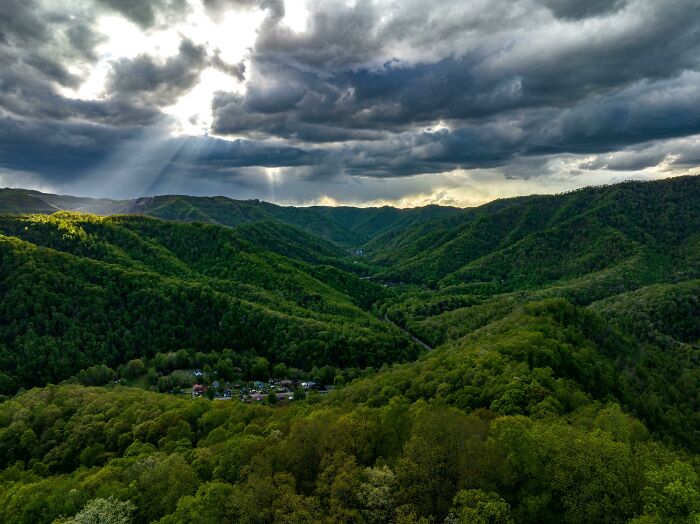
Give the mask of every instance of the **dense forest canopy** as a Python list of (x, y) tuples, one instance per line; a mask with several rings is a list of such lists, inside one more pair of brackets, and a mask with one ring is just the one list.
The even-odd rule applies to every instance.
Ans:
[(700, 523), (700, 177), (685, 177), (650, 183), (633, 182), (557, 195), (509, 199), (470, 209), (430, 207), (414, 209), (286, 208), (262, 202), (176, 196), (100, 203), (103, 216), (51, 209), (78, 207), (71, 198), (17, 191), (0, 195), (5, 215), (0, 218), (0, 394), (0, 522), (194, 522), (541, 523), (577, 522)]

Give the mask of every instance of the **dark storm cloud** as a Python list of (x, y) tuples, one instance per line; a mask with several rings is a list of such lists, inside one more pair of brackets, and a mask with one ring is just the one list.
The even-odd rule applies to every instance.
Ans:
[(700, 159), (698, 144), (689, 138), (700, 134), (700, 2), (696, 0), (532, 0), (469, 2), (309, 0), (307, 29), (295, 31), (286, 26), (283, 0), (200, 0), (211, 18), (219, 21), (228, 10), (263, 10), (266, 14), (257, 31), (257, 41), (244, 61), (229, 64), (217, 48), (222, 43), (194, 41), (183, 31), (178, 52), (163, 60), (146, 49), (133, 59), (110, 59), (104, 96), (94, 100), (74, 99), (64, 93), (81, 85), (96, 62), (101, 36), (94, 27), (99, 13), (121, 14), (146, 32), (161, 29), (191, 13), (189, 0), (79, 0), (69, 3), (0, 0), (0, 167), (47, 174), (62, 179), (98, 168), (104, 161), (165, 123), (163, 111), (198, 84), (204, 70), (211, 67), (243, 82), (243, 90), (216, 93), (212, 100), (211, 132), (236, 140), (152, 138), (152, 155), (194, 186), (198, 177), (248, 179), (268, 168), (285, 167), (304, 188), (340, 177), (379, 179), (469, 169), (498, 167), (509, 176), (526, 178), (539, 169), (550, 175), (551, 159), (582, 157), (580, 169), (634, 171), (656, 166), (691, 166)]
[(187, 2), (184, 0), (97, 0), (97, 3), (122, 15), (143, 28), (148, 28), (156, 24), (159, 16), (166, 17), (172, 17), (173, 15), (182, 14), (187, 10)]
[(184, 39), (180, 45), (178, 54), (160, 63), (148, 55), (141, 55), (133, 59), (121, 59), (113, 64), (107, 87), (109, 93), (122, 97), (139, 97), (143, 100), (148, 100), (158, 105), (166, 106), (172, 104), (179, 96), (187, 91), (197, 83), (201, 71), (207, 64), (207, 54), (204, 46), (196, 46), (189, 39)]
[(0, 119), (0, 165), (7, 169), (36, 172), (41, 174), (49, 172), (50, 180), (58, 182), (72, 180), (82, 171), (89, 169), (105, 160), (116, 142), (131, 139), (137, 132), (136, 128), (117, 130), (109, 127), (67, 122), (58, 123), (46, 121), (39, 123), (5, 117)]
[(342, 68), (362, 62), (375, 60), (383, 45), (383, 38), (377, 34), (377, 28), (381, 15), (380, 9), (371, 2), (359, 0), (353, 5), (335, 0), (314, 4), (315, 9), (310, 15), (308, 31), (301, 33), (293, 32), (283, 25), (270, 23), (264, 26), (256, 44), (256, 50), (259, 55), (284, 55), (290, 62), (327, 69)]
[(259, 8), (267, 11), (274, 20), (278, 20), (284, 16), (285, 12), (284, 4), (283, 0), (203, 0), (203, 3), (212, 16), (219, 16), (228, 9), (235, 8)]
[[(526, 42), (517, 43), (508, 35), (485, 43), (433, 62), (390, 60), (383, 64), (360, 65), (379, 53), (387, 41), (394, 42), (396, 21), (380, 26), (380, 14), (369, 2), (358, 2), (352, 7), (338, 6), (335, 12), (314, 13), (308, 33), (296, 34), (282, 28), (272, 28), (260, 35), (253, 61), (254, 70), (244, 96), (220, 96), (214, 102), (215, 119), (214, 130), (221, 133), (267, 132), (271, 135), (316, 140), (308, 126), (336, 127), (336, 133), (317, 133), (329, 140), (357, 138), (356, 129), (371, 131), (378, 129), (400, 131), (439, 120), (480, 119), (530, 107), (563, 108), (604, 92), (613, 92), (640, 80), (667, 78), (698, 67), (700, 36), (697, 19), (688, 16), (694, 3), (672, 2), (662, 8), (647, 7), (652, 23), (645, 27), (639, 19), (617, 35), (598, 35), (596, 40), (585, 39), (580, 28), (563, 25), (561, 46), (547, 42), (528, 51)], [(413, 34), (403, 35), (403, 41), (413, 42)]]
[(192, 163), (191, 168), (212, 171), (218, 169), (224, 170), (229, 168), (254, 166), (265, 167), (300, 166), (315, 164), (322, 160), (323, 153), (304, 149), (284, 146), (278, 146), (246, 140), (236, 140), (232, 141), (206, 137), (197, 137), (195, 138), (176, 138), (166, 141), (169, 145), (186, 142), (190, 144), (197, 143), (197, 154), (191, 155), (189, 159)]
[[(79, 67), (87, 67), (95, 60), (94, 47), (103, 39), (90, 26), (92, 20), (81, 2), (42, 9), (44, 5), (33, 0), (22, 2), (5, 2), (0, 10), (0, 64), (0, 110), (17, 118), (31, 120), (38, 130), (42, 129), (40, 123), (72, 129), (71, 125), (78, 119), (86, 124), (121, 126), (146, 125), (154, 122), (159, 114), (156, 108), (141, 101), (110, 98), (103, 100), (86, 100), (74, 99), (60, 94), (57, 86), (76, 88), (85, 80), (82, 75), (70, 71), (66, 64), (72, 63)], [(45, 140), (44, 133), (39, 132), (35, 138), (37, 145)], [(120, 136), (120, 129), (114, 129), (115, 140)]]
[[(3, 83), (9, 83), (6, 77), (13, 76), (16, 80), (21, 74), (29, 84), (34, 79), (41, 81), (54, 81), (65, 86), (74, 86), (80, 82), (80, 78), (68, 71), (62, 60), (68, 55), (77, 53), (74, 47), (62, 45), (61, 40), (63, 33), (72, 34), (82, 45), (86, 45), (91, 39), (91, 32), (81, 23), (70, 17), (70, 12), (52, 12), (50, 21), (41, 16), (42, 12), (40, 6), (36, 1), (16, 2), (9, 0), (3, 0), (0, 10), (0, 65), (3, 71), (2, 79)], [(77, 54), (84, 52), (80, 50)]]
[(25, 2), (15, 2), (11, 0), (3, 0), (0, 3), (0, 43), (7, 45), (11, 45), (14, 43), (26, 43), (34, 40), (45, 29), (45, 25), (38, 16), (39, 12), (37, 4), (34, 0), (28, 0)]
[(578, 0), (543, 0), (543, 4), (547, 6), (552, 12), (556, 16), (560, 18), (578, 20), (585, 18), (607, 14), (617, 11), (627, 4), (626, 0), (588, 0), (584, 1)]
[[(639, 83), (612, 96), (600, 96), (566, 109), (531, 109), (508, 114), (504, 118), (467, 123), (453, 130), (442, 130), (435, 132), (405, 133), (400, 140), (388, 141), (387, 148), (366, 146), (351, 150), (347, 168), (358, 172), (365, 171), (376, 176), (408, 175), (431, 171), (436, 172), (457, 168), (491, 167), (503, 165), (517, 157), (549, 155), (570, 153), (581, 154), (616, 151), (638, 143), (700, 134), (700, 73), (687, 73), (676, 79), (651, 83), (645, 82)], [(626, 169), (631, 169), (631, 162)]]
[[(108, 172), (115, 160), (120, 160), (126, 151), (139, 151), (138, 158), (127, 158), (130, 162), (135, 161), (144, 172), (183, 172), (190, 176), (216, 177), (229, 173), (231, 169), (252, 166), (267, 167), (300, 166), (322, 163), (323, 152), (244, 140), (229, 141), (208, 137), (168, 137), (164, 130), (152, 134), (143, 132), (139, 127), (116, 127), (88, 124), (59, 122), (38, 124), (10, 118), (0, 118), (0, 167), (13, 170), (43, 173), (51, 165), (49, 182), (69, 183), (78, 180), (87, 172)], [(37, 137), (41, 137), (41, 154), (37, 154)]]

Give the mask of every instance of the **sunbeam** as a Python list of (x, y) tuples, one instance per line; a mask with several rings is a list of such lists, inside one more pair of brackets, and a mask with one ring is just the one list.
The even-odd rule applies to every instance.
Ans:
[(112, 151), (106, 160), (84, 174), (78, 183), (85, 193), (97, 196), (111, 196), (117, 198), (132, 198), (136, 196), (149, 195), (158, 187), (161, 179), (168, 176), (176, 167), (175, 161), (186, 146), (187, 142), (195, 138), (186, 136), (175, 139), (171, 138), (167, 120), (163, 119), (154, 125), (143, 129), (134, 137), (122, 143)]

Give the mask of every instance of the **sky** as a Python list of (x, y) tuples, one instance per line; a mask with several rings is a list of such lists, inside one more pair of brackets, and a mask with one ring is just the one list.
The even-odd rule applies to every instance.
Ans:
[(0, 0), (0, 187), (20, 187), (75, 195), (124, 198), (158, 194), (222, 195), (297, 205), (476, 205), (501, 197), (538, 193), (556, 193), (586, 186), (700, 173), (700, 0), (87, 0)]

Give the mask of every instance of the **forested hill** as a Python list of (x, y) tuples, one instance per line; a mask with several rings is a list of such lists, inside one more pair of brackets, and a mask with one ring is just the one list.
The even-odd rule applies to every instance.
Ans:
[(127, 211), (128, 201), (122, 200), (99, 199), (50, 194), (32, 190), (4, 188), (0, 190), (0, 214), (28, 214), (35, 213), (50, 214), (64, 210), (78, 211), (105, 215)]
[(252, 225), (237, 229), (201, 224), (181, 224), (134, 216), (101, 217), (63, 212), (49, 216), (0, 217), (0, 249), (2, 253), (0, 323), (0, 385), (6, 394), (25, 387), (60, 381), (93, 364), (114, 366), (136, 357), (152, 357), (155, 353), (186, 348), (207, 352), (229, 350), (303, 369), (326, 365), (362, 368), (415, 357), (419, 349), (406, 334), (364, 311), (384, 294), (383, 289), (339, 268), (350, 263), (338, 257), (338, 248), (299, 230), (279, 223)]
[(56, 195), (21, 189), (0, 189), (0, 214), (52, 213), (62, 210), (88, 212), (100, 215), (125, 214), (142, 214), (168, 220), (209, 223), (232, 227), (246, 223), (274, 220), (300, 227), (306, 231), (324, 239), (348, 247), (358, 247), (379, 233), (390, 230), (397, 231), (431, 218), (451, 216), (462, 212), (458, 208), (434, 206), (411, 209), (399, 209), (386, 206), (381, 208), (307, 207), (281, 206), (258, 200), (236, 200), (225, 197), (197, 197), (182, 195), (170, 195), (123, 200), (97, 199)]
[(664, 237), (670, 245), (697, 226), (697, 214), (691, 213), (700, 191), (700, 177), (689, 176), (653, 182), (628, 182), (610, 186), (587, 188), (565, 194), (522, 197), (498, 200), (480, 207), (460, 209), (452, 207), (436, 206), (402, 209), (390, 207), (366, 208), (317, 206), (307, 207), (281, 206), (258, 200), (237, 200), (225, 197), (195, 197), (183, 195), (170, 195), (123, 200), (97, 199), (50, 194), (20, 189), (0, 189), (0, 214), (52, 213), (62, 210), (87, 212), (101, 215), (124, 214), (142, 214), (169, 220), (217, 224), (233, 227), (241, 224), (273, 220), (297, 226), (314, 235), (346, 247), (365, 247), (381, 263), (388, 267), (387, 278), (398, 278), (404, 281), (437, 281), (448, 277), (447, 282), (470, 280), (469, 271), (450, 277), (466, 265), (480, 266), (476, 261), (487, 255), (511, 257), (520, 256), (518, 250), (533, 251), (549, 243), (558, 244), (563, 231), (579, 232), (588, 236), (571, 236), (569, 244), (559, 247), (572, 249), (591, 238), (602, 237), (589, 248), (605, 250), (604, 242), (654, 242), (663, 248)]
[(524, 197), (497, 201), (449, 218), (430, 220), (397, 233), (389, 232), (371, 239), (365, 250), (373, 255), (373, 260), (386, 268), (380, 276), (388, 280), (429, 284), (438, 287), (457, 285), (492, 285), (497, 292), (540, 286), (597, 272), (627, 270), (631, 264), (638, 271), (688, 272), (688, 261), (696, 265), (700, 243), (700, 177), (684, 177), (656, 182), (629, 182), (611, 186), (584, 189), (561, 195)]
[[(504, 199), (474, 209), (424, 208), (414, 210), (306, 208), (300, 212), (263, 203), (169, 196), (142, 202), (142, 212), (180, 221), (128, 214), (107, 217), (67, 212), (0, 217), (0, 386), (5, 395), (0, 406), (0, 523), (295, 523), (318, 522), (429, 524), (434, 523), (565, 523), (698, 524), (700, 512), (700, 177), (686, 177), (650, 183), (633, 182), (557, 195)], [(426, 352), (413, 336), (432, 347)]]

